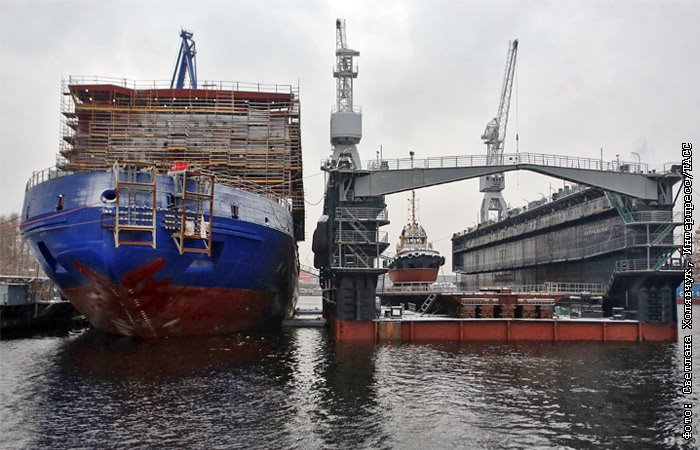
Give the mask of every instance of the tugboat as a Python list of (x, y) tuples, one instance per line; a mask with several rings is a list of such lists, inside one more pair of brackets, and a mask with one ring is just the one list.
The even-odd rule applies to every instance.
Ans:
[(445, 259), (438, 251), (433, 249), (425, 230), (418, 222), (416, 218), (416, 206), (415, 191), (412, 191), (411, 204), (411, 221), (403, 227), (396, 250), (396, 255), (390, 262), (388, 275), (393, 284), (431, 284), (436, 281), (439, 269), (445, 263)]

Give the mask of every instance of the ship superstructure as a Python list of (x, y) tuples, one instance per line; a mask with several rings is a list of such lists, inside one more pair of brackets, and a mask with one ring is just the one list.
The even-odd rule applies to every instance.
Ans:
[(418, 222), (416, 214), (416, 204), (415, 191), (411, 192), (411, 215), (409, 223), (403, 227), (396, 250), (396, 256), (390, 260), (388, 276), (394, 285), (401, 284), (430, 284), (436, 281), (439, 269), (444, 264), (445, 260), (429, 241), (426, 231)]

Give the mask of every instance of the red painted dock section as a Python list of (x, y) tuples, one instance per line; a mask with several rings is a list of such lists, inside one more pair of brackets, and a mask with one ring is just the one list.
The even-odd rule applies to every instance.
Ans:
[(378, 342), (389, 341), (398, 342), (444, 341), (603, 341), (676, 341), (678, 336), (677, 323), (669, 323), (579, 319), (573, 320), (523, 319), (485, 319), (405, 320), (346, 321), (331, 319), (329, 322), (332, 334), (337, 341), (365, 340)]

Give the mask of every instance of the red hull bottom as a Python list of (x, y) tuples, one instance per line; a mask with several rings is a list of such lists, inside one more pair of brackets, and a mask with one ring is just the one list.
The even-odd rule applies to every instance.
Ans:
[(134, 298), (111, 296), (106, 298), (102, 296), (96, 297), (93, 288), (75, 288), (63, 292), (73, 305), (86, 317), (95, 328), (106, 333), (154, 338), (162, 337), (235, 332), (257, 329), (279, 322), (284, 316), (271, 317), (270, 311), (274, 310), (273, 294), (241, 290), (170, 286), (168, 290), (160, 292), (158, 296), (138, 299)]
[[(693, 298), (692, 301), (692, 305), (700, 305), (700, 299), (698, 298)], [(685, 303), (683, 298), (678, 298), (677, 300), (677, 304), (682, 305)]]
[(552, 342), (561, 341), (678, 341), (677, 323), (626, 322), (604, 321), (559, 321), (542, 319), (534, 320), (502, 319), (451, 320), (441, 321), (346, 321), (334, 319), (329, 321), (332, 334), (337, 341), (351, 341), (355, 340), (416, 342), (421, 341), (548, 341)]
[(436, 281), (439, 269), (435, 268), (414, 268), (410, 269), (391, 269), (388, 273), (390, 279), (394, 284), (401, 283), (433, 283)]
[(181, 286), (172, 285), (169, 280), (155, 281), (150, 275), (160, 266), (156, 263), (145, 267), (143, 272), (125, 277), (120, 284), (112, 283), (85, 266), (79, 265), (78, 269), (93, 282), (84, 286), (66, 289), (62, 292), (96, 329), (109, 334), (155, 338), (161, 337), (223, 333), (230, 333), (263, 328), (280, 322), (286, 314), (279, 297), (276, 293), (239, 289)]

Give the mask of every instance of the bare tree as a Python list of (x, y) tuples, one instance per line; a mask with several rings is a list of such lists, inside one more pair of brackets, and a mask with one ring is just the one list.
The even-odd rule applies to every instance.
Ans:
[(19, 214), (14, 213), (7, 215), (0, 215), (0, 274), (5, 275), (30, 276), (44, 276), (43, 272), (40, 267), (28, 244), (21, 239), (19, 228)]

